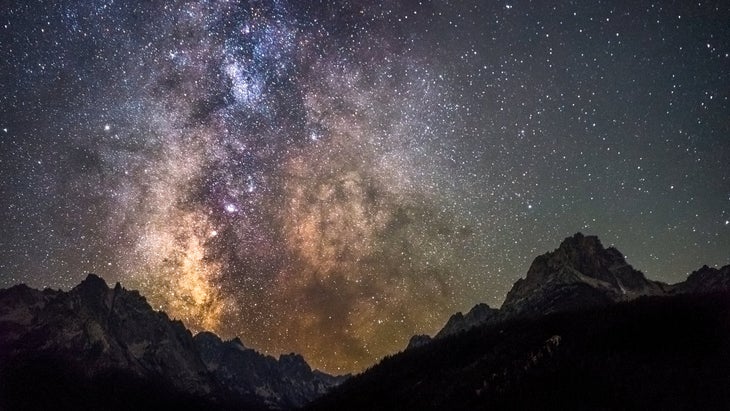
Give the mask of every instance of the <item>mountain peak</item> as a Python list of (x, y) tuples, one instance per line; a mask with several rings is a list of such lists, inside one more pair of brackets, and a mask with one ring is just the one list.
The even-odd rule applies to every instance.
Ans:
[(481, 303), (476, 305), (465, 315), (459, 312), (451, 316), (443, 328), (436, 334), (435, 338), (441, 338), (468, 330), (479, 325), (485, 324), (496, 319), (499, 310), (491, 308), (486, 303)]
[(547, 312), (564, 309), (573, 305), (589, 305), (630, 299), (640, 295), (662, 293), (662, 287), (657, 283), (648, 281), (640, 271), (636, 270), (627, 263), (622, 253), (613, 247), (605, 248), (597, 236), (587, 236), (579, 232), (565, 239), (556, 250), (536, 257), (530, 267), (525, 278), (517, 281), (507, 295), (502, 308), (514, 314), (526, 311)]
[(214, 401), (252, 403), (254, 409), (282, 409), (300, 407), (344, 380), (319, 372), (313, 372), (302, 356), (297, 354), (282, 355), (279, 360), (246, 348), (238, 337), (223, 343), (220, 337), (210, 332), (202, 332), (193, 337), (181, 322), (169, 319), (166, 314), (154, 310), (138, 292), (125, 290), (118, 282), (112, 291), (102, 277), (90, 273), (82, 282), (69, 291), (40, 291), (22, 285), (0, 292), (0, 374), (5, 375), (3, 367), (38, 355), (65, 364), (57, 368), (79, 370), (79, 379), (88, 378), (90, 382), (99, 373), (118, 374), (136, 381), (158, 382), (175, 393), (208, 398)]
[[(286, 354), (281, 354), (279, 357), (279, 362), (285, 364), (297, 366), (301, 366), (307, 364), (302, 355), (293, 352)], [(310, 367), (307, 365), (308, 369)]]
[(423, 334), (419, 334), (421, 335), (415, 335), (411, 337), (407, 346), (406, 349), (411, 349), (426, 345), (432, 341), (432, 339), (429, 335)]
[(673, 293), (696, 293), (730, 289), (730, 265), (726, 265), (718, 269), (705, 265), (688, 275), (687, 280), (674, 286)]
[[(629, 300), (642, 296), (710, 292), (730, 289), (730, 264), (720, 268), (704, 266), (690, 274), (686, 281), (671, 286), (660, 282), (647, 280), (643, 273), (630, 266), (621, 252), (613, 247), (604, 247), (598, 237), (579, 232), (564, 239), (555, 250), (542, 254), (534, 259), (525, 277), (517, 280), (507, 295), (500, 310), (493, 309), (485, 304), (478, 304), (465, 314), (458, 312), (451, 316), (442, 329), (435, 335), (436, 339), (460, 333), (474, 327), (496, 323), (517, 317), (536, 317), (559, 311), (577, 310)], [(431, 340), (426, 336), (413, 336), (407, 348), (413, 348), (427, 343)]]
[(597, 236), (586, 236), (579, 232), (572, 236), (565, 238), (557, 249), (537, 257), (528, 271), (527, 276), (540, 272), (544, 272), (545, 264), (551, 268), (566, 266), (572, 267), (585, 275), (604, 280), (608, 278), (605, 271), (612, 266), (627, 264), (622, 253), (613, 247), (605, 248)]
[(565, 245), (563, 244), (568, 244), (572, 242), (579, 242), (587, 238), (591, 241), (597, 241), (600, 243), (598, 240), (597, 236), (586, 236), (581, 232), (576, 232), (575, 234), (569, 237), (567, 237), (561, 242), (561, 246)]
[(587, 236), (580, 232), (577, 232), (572, 236), (565, 238), (561, 243), (558, 250), (579, 250), (590, 254), (602, 252), (606, 250), (597, 236), (591, 235)]
[(109, 288), (105, 280), (99, 276), (93, 273), (88, 273), (87, 277), (78, 285), (74, 288), (78, 289), (99, 290), (108, 291)]
[[(571, 271), (596, 280), (605, 282), (621, 289), (626, 286), (630, 287), (640, 285), (645, 279), (642, 273), (632, 268), (626, 261), (622, 253), (613, 247), (605, 248), (597, 236), (586, 236), (579, 232), (574, 235), (563, 240), (558, 248), (552, 252), (548, 252), (535, 258), (527, 273), (526, 279), (539, 282), (549, 281), (551, 276), (557, 272), (568, 270), (565, 274), (569, 276)], [(631, 283), (626, 285), (621, 282)]]
[(240, 337), (237, 336), (235, 337), (228, 342), (231, 344), (237, 346), (241, 349), (247, 349), (240, 338)]

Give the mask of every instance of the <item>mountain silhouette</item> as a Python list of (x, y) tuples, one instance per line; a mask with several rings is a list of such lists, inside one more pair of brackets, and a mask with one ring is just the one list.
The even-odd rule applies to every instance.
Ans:
[(433, 338), (425, 335), (414, 336), (404, 352), (388, 357), (367, 371), (352, 378), (308, 406), (307, 410), (413, 410), (554, 409), (567, 410), (606, 409), (728, 409), (730, 402), (730, 326), (730, 266), (714, 269), (706, 266), (692, 273), (686, 281), (672, 285), (649, 280), (627, 263), (622, 253), (614, 248), (604, 248), (598, 238), (577, 233), (563, 241), (557, 249), (535, 258), (525, 278), (516, 281), (499, 311), (480, 303), (466, 314), (456, 313)]
[(0, 410), (78, 409), (83, 410), (173, 409), (264, 410), (305, 408), (309, 410), (598, 409), (727, 409), (730, 399), (730, 287), (730, 265), (718, 269), (705, 266), (690, 274), (686, 281), (671, 285), (651, 280), (629, 265), (619, 250), (604, 247), (597, 237), (578, 233), (562, 241), (558, 248), (535, 258), (524, 279), (517, 280), (499, 310), (479, 303), (465, 314), (455, 313), (435, 336), (415, 335), (404, 352), (390, 356), (360, 375), (336, 377), (312, 369), (300, 355), (291, 353), (276, 358), (258, 353), (236, 338), (226, 341), (207, 331), (194, 336), (182, 323), (152, 309), (144, 297), (117, 284), (111, 289), (102, 278), (92, 274), (70, 291), (36, 290), (22, 284), (0, 291)]
[[(91, 274), (71, 291), (35, 290), (21, 284), (0, 292), (0, 409), (124, 409), (174, 406), (179, 409), (222, 408), (241, 409), (289, 409), (302, 406), (343, 380), (311, 369), (300, 355), (284, 355), (277, 359), (244, 347), (238, 338), (225, 343), (212, 333), (202, 333), (194, 337), (181, 322), (172, 320), (163, 312), (154, 311), (138, 292), (126, 290), (118, 284), (111, 289), (99, 276)], [(49, 389), (58, 393), (57, 399), (46, 394)], [(19, 386), (19, 380), (30, 384)]]
[(518, 279), (507, 294), (504, 302), (499, 310), (490, 308), (485, 304), (478, 304), (465, 315), (458, 313), (454, 314), (434, 337), (436, 339), (462, 332), (479, 325), (492, 324), (519, 317), (537, 317), (556, 312), (584, 309), (631, 300), (644, 296), (666, 296), (678, 294), (730, 290), (730, 265), (717, 269), (705, 266), (691, 274), (686, 281), (671, 285), (647, 279), (642, 272), (635, 269), (627, 263), (622, 253), (613, 247), (604, 248), (598, 237), (577, 233), (562, 241), (557, 249), (539, 256), (534, 259), (524, 279)]

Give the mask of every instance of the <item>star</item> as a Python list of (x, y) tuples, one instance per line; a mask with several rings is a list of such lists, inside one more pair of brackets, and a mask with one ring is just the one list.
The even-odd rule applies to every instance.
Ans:
[(729, 116), (727, 62), (730, 33), (726, 11), (716, 2), (686, 2), (680, 12), (647, 0), (617, 3), (459, 2), (308, 2), (289, 0), (250, 2), (192, 0), (167, 3), (128, 1), (97, 8), (78, 1), (36, 3), (11, 2), (3, 11), (0, 69), (4, 76), (0, 127), (0, 240), (0, 288), (24, 282), (37, 287), (69, 288), (91, 271), (143, 293), (149, 302), (195, 331), (211, 330), (228, 339), (239, 335), (248, 345), (268, 354), (301, 352), (313, 367), (332, 372), (357, 372), (404, 347), (412, 334), (435, 334), (453, 314), (483, 302), (499, 307), (514, 282), (524, 275), (535, 255), (554, 249), (556, 241), (584, 229), (634, 256), (631, 264), (653, 278), (672, 284), (700, 266), (728, 264), (728, 218), (730, 144), (725, 133)]

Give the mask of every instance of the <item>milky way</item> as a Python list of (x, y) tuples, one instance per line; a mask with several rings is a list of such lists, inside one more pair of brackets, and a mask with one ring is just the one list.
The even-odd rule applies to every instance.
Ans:
[(452, 313), (482, 301), (498, 307), (513, 282), (525, 273), (531, 259), (576, 231), (594, 234), (628, 254), (629, 261), (652, 278), (674, 283), (702, 264), (728, 264), (730, 256), (730, 10), (719, 3), (649, 2), (574, 4), (567, 2), (467, 2), (186, 1), (150, 2), (86, 0), (82, 1), (10, 2), (0, 13), (0, 211), (0, 287), (19, 283), (68, 289), (91, 271), (141, 291), (152, 305), (183, 321), (192, 331), (211, 330), (267, 353), (301, 352), (314, 367), (337, 373), (362, 370), (383, 356), (403, 348), (411, 334), (436, 332)]

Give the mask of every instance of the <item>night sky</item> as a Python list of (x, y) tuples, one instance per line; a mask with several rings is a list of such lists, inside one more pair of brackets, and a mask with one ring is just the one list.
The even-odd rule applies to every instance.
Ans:
[(266, 353), (299, 352), (315, 367), (335, 373), (363, 370), (381, 357), (403, 348), (412, 334), (436, 332), (453, 312), (466, 310), (479, 301), (498, 307), (514, 281), (526, 273), (532, 259), (577, 231), (595, 235), (627, 254), (628, 262), (651, 278), (675, 283), (700, 266), (730, 263), (730, 6), (724, 1), (421, 1), (238, 1), (4, 0), (0, 12), (0, 288), (15, 284), (68, 289), (92, 272), (146, 295), (150, 303), (195, 330), (209, 329)]

